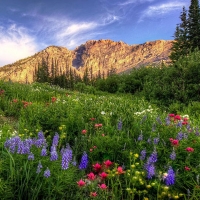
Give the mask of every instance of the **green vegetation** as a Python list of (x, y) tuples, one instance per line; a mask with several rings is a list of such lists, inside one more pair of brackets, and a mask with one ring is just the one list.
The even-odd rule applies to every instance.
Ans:
[(200, 49), (200, 11), (199, 0), (191, 0), (191, 2), (188, 13), (184, 6), (183, 10), (180, 16), (181, 22), (181, 23), (177, 25), (176, 30), (174, 34), (174, 41), (171, 54), (170, 57), (173, 62), (175, 62), (180, 58), (183, 56), (186, 56), (191, 52), (195, 51), (196, 49)]
[[(144, 67), (134, 70), (129, 74), (116, 75), (113, 69), (106, 80), (99, 72), (98, 77), (92, 77), (92, 68), (86, 70), (82, 79), (70, 69), (60, 77), (55, 72), (56, 63), (52, 62), (51, 73), (44, 61), (35, 73), (37, 82), (30, 85), (0, 81), (0, 200), (35, 200), (39, 199), (54, 200), (87, 200), (92, 199), (103, 200), (127, 200), (182, 199), (196, 200), (200, 199), (200, 185), (199, 181), (200, 169), (200, 134), (199, 130), (200, 106), (200, 51), (193, 44), (199, 41), (194, 34), (193, 40), (188, 40), (194, 19), (199, 18), (193, 8), (199, 8), (198, 1), (193, 0), (189, 12), (189, 27), (186, 22), (187, 16), (184, 8), (181, 15), (182, 23), (176, 30), (177, 42), (173, 51), (177, 51), (172, 66)], [(184, 42), (179, 40), (179, 35), (186, 38)], [(192, 45), (190, 49), (186, 49), (188, 41)], [(177, 52), (182, 47), (183, 52)]]
[[(200, 52), (196, 51), (187, 57), (180, 59), (176, 64), (169, 67), (153, 68), (153, 67), (137, 69), (129, 74), (120, 75), (113, 75), (104, 80), (100, 79), (92, 86), (81, 82), (74, 85), (76, 91), (68, 90), (45, 83), (34, 83), (29, 85), (0, 81), (0, 126), (1, 146), (0, 178), (1, 182), (0, 193), (0, 199), (85, 199), (110, 199), (117, 200), (128, 199), (199, 199), (200, 195), (199, 185), (200, 163), (199, 117), (200, 109), (198, 84)], [(109, 94), (109, 92), (118, 94)]]

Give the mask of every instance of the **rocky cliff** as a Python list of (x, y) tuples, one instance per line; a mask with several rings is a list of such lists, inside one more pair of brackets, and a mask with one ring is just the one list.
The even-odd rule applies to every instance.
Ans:
[(14, 63), (0, 68), (0, 79), (9, 79), (13, 81), (22, 82), (33, 82), (35, 73), (43, 60), (48, 65), (50, 73), (55, 66), (57, 74), (61, 74), (66, 73), (67, 70), (74, 70), (82, 76), (86, 68), (91, 71), (93, 75), (100, 73), (106, 75), (109, 70), (115, 70), (116, 73), (120, 73), (142, 65), (156, 64), (162, 62), (166, 63), (170, 62), (169, 58), (170, 50), (172, 45), (172, 41), (159, 40), (145, 43), (138, 45), (128, 45), (123, 42), (116, 42), (109, 40), (90, 40), (76, 48), (75, 50), (69, 50), (63, 47), (51, 46), (34, 55), (24, 59), (18, 61)]

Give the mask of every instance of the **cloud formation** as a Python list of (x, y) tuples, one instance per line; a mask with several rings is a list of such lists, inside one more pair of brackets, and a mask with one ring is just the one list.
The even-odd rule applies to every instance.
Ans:
[(181, 1), (181, 2), (176, 1), (178, 2), (170, 2), (161, 4), (153, 5), (155, 6), (150, 6), (142, 12), (142, 14), (139, 19), (139, 22), (141, 22), (146, 18), (156, 17), (160, 17), (162, 15), (169, 13), (173, 11), (179, 10), (184, 6), (187, 4)]
[(6, 64), (14, 62), (22, 58), (28, 57), (36, 52), (37, 46), (33, 38), (27, 33), (27, 29), (21, 26), (17, 26), (16, 24), (12, 24), (7, 27), (8, 28), (0, 26), (0, 42), (1, 46), (0, 51), (0, 66), (2, 66)]

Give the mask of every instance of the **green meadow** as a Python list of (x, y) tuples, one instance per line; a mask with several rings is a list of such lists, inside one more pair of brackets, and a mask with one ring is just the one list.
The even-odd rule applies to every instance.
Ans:
[(112, 94), (96, 90), (92, 92), (65, 89), (45, 83), (22, 84), (0, 81), (0, 149), (0, 199), (17, 199), (21, 200), (52, 199), (74, 200), (99, 199), (126, 200), (139, 199), (143, 200), (166, 199), (200, 199), (200, 193), (199, 177), (200, 171), (200, 147), (199, 114), (195, 111), (199, 105), (197, 101), (184, 105), (176, 102), (167, 106), (160, 106), (159, 101), (148, 100), (145, 96), (123, 93)]

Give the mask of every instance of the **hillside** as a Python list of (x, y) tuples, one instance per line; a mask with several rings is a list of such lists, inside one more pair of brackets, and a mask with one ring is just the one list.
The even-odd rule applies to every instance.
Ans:
[(17, 82), (27, 82), (31, 83), (34, 79), (35, 73), (43, 60), (47, 63), (50, 73), (54, 67), (58, 75), (65, 73), (69, 70), (75, 70), (78, 74), (82, 76), (87, 67), (94, 76), (100, 73), (106, 75), (108, 71), (114, 69), (116, 73), (120, 73), (142, 65), (155, 64), (163, 62), (166, 63), (170, 62), (169, 58), (170, 50), (172, 45), (172, 41), (159, 40), (155, 41), (147, 42), (143, 44), (135, 45), (128, 45), (123, 42), (116, 42), (109, 40), (90, 40), (76, 48), (75, 50), (69, 50), (64, 47), (50, 46), (34, 55), (24, 59), (22, 59), (12, 64), (7, 65), (0, 68), (0, 79), (11, 80)]

